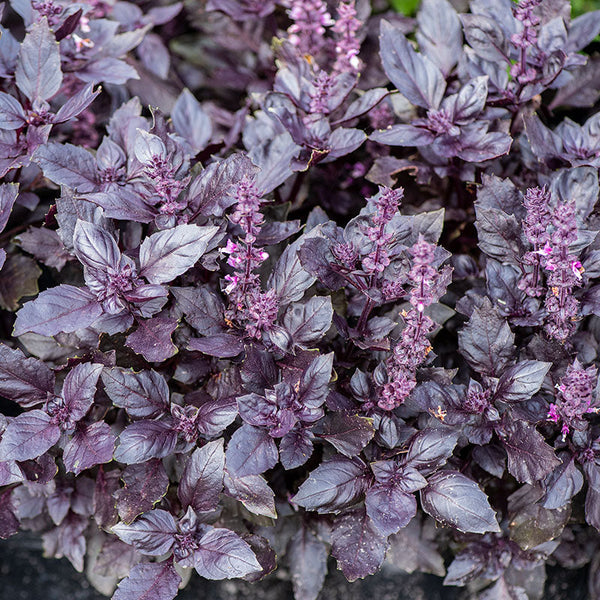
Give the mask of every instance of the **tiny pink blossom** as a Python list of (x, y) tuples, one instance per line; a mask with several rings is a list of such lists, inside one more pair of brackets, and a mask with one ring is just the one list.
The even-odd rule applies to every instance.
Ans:
[(584, 270), (582, 264), (579, 260), (575, 260), (571, 263), (571, 267), (572, 271), (577, 278), (577, 279), (581, 280), (582, 278), (582, 274)]
[(230, 283), (225, 288), (225, 293), (230, 294), (235, 288), (238, 284), (241, 278), (237, 275), (227, 275), (223, 278)]
[(223, 252), (230, 254), (238, 251), (239, 250), (239, 246), (231, 240), (228, 240), (226, 246), (223, 250)]
[(552, 253), (553, 249), (550, 245), (548, 241), (547, 241), (542, 249), (538, 250), (533, 253), (543, 256), (548, 256)]
[(558, 414), (556, 405), (552, 403), (550, 406), (547, 416), (547, 419), (552, 421), (555, 423), (557, 423), (559, 419), (559, 414)]

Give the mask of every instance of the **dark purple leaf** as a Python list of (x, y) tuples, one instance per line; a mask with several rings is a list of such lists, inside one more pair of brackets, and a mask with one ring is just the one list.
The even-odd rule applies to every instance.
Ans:
[(24, 479), (24, 474), (16, 461), (4, 461), (0, 463), (0, 486), (6, 486), (23, 481)]
[(298, 396), (299, 401), (305, 406), (309, 408), (319, 408), (324, 402), (327, 396), (333, 361), (333, 352), (325, 355), (320, 355), (315, 358), (304, 373), (301, 379)]
[(464, 34), (467, 42), (475, 51), (477, 55), (487, 61), (495, 62), (502, 61), (509, 62), (508, 55), (508, 42), (499, 24), (489, 17), (483, 15), (471, 14), (464, 14), (460, 16), (463, 26)]
[(587, 523), (600, 531), (600, 491), (593, 488), (594, 487), (589, 487), (586, 494), (585, 505), (585, 518)]
[(178, 324), (178, 320), (161, 316), (157, 316), (150, 319), (139, 319), (137, 328), (134, 332), (127, 336), (126, 345), (138, 354), (142, 355), (148, 362), (162, 362), (173, 356), (178, 352), (178, 348), (173, 343), (171, 337)]
[(135, 139), (134, 148), (133, 148), (135, 156), (140, 163), (147, 165), (152, 165), (155, 158), (158, 158), (164, 160), (168, 154), (164, 143), (158, 136), (150, 133), (142, 129), (138, 129)]
[(59, 333), (69, 333), (89, 326), (100, 317), (103, 311), (95, 296), (85, 289), (63, 284), (41, 292), (35, 300), (27, 302), (17, 314), (13, 332), (14, 337), (24, 333), (31, 332), (46, 336), (53, 336)]
[(63, 487), (61, 485), (52, 495), (47, 498), (47, 505), (48, 513), (55, 525), (60, 525), (60, 524), (66, 516), (69, 511), (71, 504), (71, 498), (73, 489), (67, 486)]
[(119, 516), (126, 523), (130, 523), (139, 515), (150, 510), (160, 501), (167, 491), (169, 480), (161, 460), (153, 459), (146, 462), (128, 466), (123, 472), (122, 477), (125, 487), (116, 491), (114, 495)]
[(408, 524), (416, 514), (417, 508), (416, 500), (412, 494), (404, 493), (395, 486), (377, 483), (367, 491), (365, 499), (366, 510), (369, 517), (378, 531), (385, 537), (397, 532)]
[(131, 370), (116, 368), (106, 369), (102, 372), (102, 379), (106, 393), (112, 401), (114, 405), (126, 409), (130, 416), (136, 418), (150, 418), (159, 416), (167, 410), (169, 405), (169, 389), (166, 381), (163, 376), (153, 370), (137, 373)]
[(93, 499), (93, 516), (99, 528), (107, 529), (118, 522), (118, 515), (116, 507), (116, 502), (112, 494), (119, 489), (120, 471), (118, 470), (105, 471), (103, 467), (100, 467), (96, 476), (96, 480)]
[(346, 155), (357, 149), (367, 138), (366, 134), (362, 130), (354, 128), (349, 128), (337, 127), (332, 133), (329, 139), (328, 145), (330, 150), (327, 157), (323, 162), (328, 162), (332, 160)]
[(20, 471), (25, 480), (41, 484), (49, 483), (56, 475), (58, 471), (58, 468), (54, 457), (47, 453), (35, 459), (17, 463)]
[(508, 402), (517, 402), (524, 401), (529, 399), (540, 390), (546, 375), (552, 365), (551, 363), (531, 360), (520, 361), (520, 362), (504, 371), (498, 383), (496, 395), (499, 399)]
[(331, 535), (331, 555), (338, 560), (338, 566), (350, 582), (367, 576), (376, 572), (383, 562), (387, 548), (387, 537), (380, 534), (368, 516), (364, 508), (356, 508), (337, 518), (334, 523)]
[(104, 229), (96, 224), (84, 221), (78, 219), (74, 228), (73, 241), (74, 249), (78, 259), (86, 267), (97, 270), (104, 271), (111, 269), (115, 271), (119, 270), (121, 259), (121, 253), (113, 237)]
[(125, 84), (130, 79), (140, 79), (134, 67), (119, 59), (112, 57), (107, 57), (88, 62), (85, 66), (78, 71), (78, 76), (82, 81), (96, 83), (102, 82), (120, 85)]
[(518, 265), (519, 258), (524, 253), (521, 239), (521, 228), (514, 215), (509, 215), (501, 210), (476, 205), (477, 219), (477, 228), (479, 236), (479, 246), (484, 253), (500, 262)]
[(225, 462), (225, 456), (222, 438), (208, 443), (204, 446), (195, 450), (186, 462), (178, 487), (178, 496), (184, 508), (190, 506), (197, 512), (205, 512), (213, 510), (217, 507), (220, 495), (223, 489), (223, 482)]
[(420, 50), (434, 62), (440, 69), (446, 78), (460, 58), (462, 47), (462, 30), (459, 17), (452, 5), (446, 0), (423, 0), (417, 15), (418, 28), (416, 37)]
[(187, 322), (202, 335), (208, 336), (222, 332), (225, 326), (223, 303), (219, 297), (206, 286), (197, 286), (193, 287), (171, 287), (170, 290), (176, 298), (178, 307), (184, 314)]
[(241, 376), (246, 390), (260, 394), (264, 393), (265, 389), (272, 388), (277, 383), (279, 373), (272, 354), (254, 347), (248, 349), (241, 371)]
[(287, 559), (291, 573), (294, 595), (297, 600), (316, 600), (323, 585), (327, 571), (327, 563), (328, 551), (326, 545), (315, 536), (306, 526), (302, 526), (290, 540), (287, 550)]
[(412, 493), (427, 486), (427, 481), (423, 475), (417, 470), (414, 467), (399, 463), (393, 460), (381, 460), (370, 463), (370, 466), (378, 485), (390, 486), (406, 493)]
[(31, 254), (38, 260), (50, 267), (55, 267), (59, 272), (70, 258), (70, 256), (56, 231), (45, 228), (31, 228), (18, 236), (18, 244), (27, 252)]
[(239, 355), (244, 349), (243, 343), (241, 338), (235, 335), (226, 333), (218, 333), (202, 338), (190, 338), (187, 349), (191, 350), (201, 352), (210, 356), (215, 356), (221, 358), (233, 357)]
[(38, 280), (41, 274), (40, 270), (36, 263), (30, 258), (21, 254), (11, 253), (6, 257), (6, 261), (2, 269), (2, 278), (0, 278), (0, 308), (5, 310), (16, 311), (19, 307), (19, 302), (23, 297), (37, 294), (39, 290), (38, 285)]
[(235, 533), (227, 529), (215, 528), (206, 533), (199, 541), (199, 547), (194, 554), (194, 565), (197, 572), (203, 577), (213, 580), (219, 580), (245, 576), (250, 573), (263, 570), (250, 546)]
[(86, 550), (86, 540), (84, 533), (88, 525), (89, 518), (70, 513), (62, 522), (59, 526), (42, 535), (44, 552), (44, 556), (58, 558), (66, 557), (78, 572), (82, 572), (84, 565), (84, 558)]
[[(4, 92), (0, 92), (0, 129), (7, 130), (16, 130), (25, 125), (26, 121), (26, 115), (19, 101), (12, 96)], [(11, 184), (3, 184), (7, 186)]]
[(551, 110), (561, 106), (586, 107), (592, 107), (597, 101), (600, 94), (600, 59), (596, 55), (588, 58), (586, 64), (574, 70), (570, 81), (559, 89), (549, 105)]
[(231, 194), (232, 188), (246, 175), (250, 176), (256, 172), (256, 168), (244, 154), (236, 153), (223, 160), (214, 162), (207, 166), (190, 185), (188, 191), (188, 200), (190, 208), (197, 214), (221, 216), (226, 208), (235, 203), (235, 195)]
[(181, 582), (181, 578), (169, 560), (161, 563), (141, 563), (134, 566), (127, 578), (122, 580), (114, 594), (111, 600), (173, 600), (178, 592), (178, 587)]
[(172, 453), (177, 442), (177, 433), (168, 421), (156, 421), (144, 420), (135, 422), (127, 426), (124, 431), (120, 434), (119, 443), (114, 455), (115, 459), (126, 464), (135, 464), (144, 462), (153, 458), (162, 458)]
[(200, 104), (189, 90), (185, 89), (179, 96), (171, 113), (171, 117), (176, 131), (186, 139), (196, 153), (202, 150), (208, 143), (212, 135), (212, 124), (210, 118), (203, 110)]
[(393, 146), (425, 146), (431, 144), (435, 138), (435, 134), (424, 128), (406, 124), (397, 124), (382, 130), (377, 130), (369, 136), (371, 140), (383, 144)]
[(465, 124), (471, 121), (478, 116), (480, 112), (484, 109), (488, 92), (488, 79), (482, 76), (473, 79), (463, 86), (457, 94), (448, 98), (447, 102), (447, 108), (451, 108), (454, 116), (453, 121), (458, 124)]
[(473, 369), (479, 372), (494, 376), (503, 370), (512, 358), (514, 350), (514, 335), (505, 319), (501, 318), (496, 310), (486, 298), (480, 307), (475, 309), (468, 323), (459, 333), (459, 344), (461, 352)]
[(426, 429), (417, 433), (411, 440), (408, 450), (404, 460), (406, 464), (416, 469), (431, 471), (444, 465), (451, 456), (458, 440), (458, 436), (457, 432), (450, 429), (439, 428), (441, 429)]
[(313, 436), (310, 430), (300, 427), (296, 427), (280, 439), (279, 448), (279, 455), (281, 463), (286, 470), (293, 469), (305, 464), (312, 454), (313, 450)]
[(0, 232), (3, 231), (6, 226), (15, 202), (19, 193), (19, 184), (4, 183), (0, 185)]
[(582, 50), (596, 38), (600, 32), (600, 10), (587, 12), (572, 20), (569, 27), (567, 47), (570, 51), (578, 51)]
[(177, 531), (176, 523), (172, 515), (164, 510), (156, 509), (143, 514), (131, 524), (119, 523), (112, 527), (112, 531), (124, 542), (133, 546), (143, 554), (153, 556), (159, 556), (169, 551), (175, 542), (175, 535)]
[[(161, 79), (167, 79), (170, 67), (170, 56), (169, 52), (160, 36), (149, 32), (137, 48), (137, 53), (146, 69)], [(192, 127), (193, 133), (198, 134), (202, 133), (195, 125), (193, 121), (194, 114), (188, 115), (189, 123)], [(178, 127), (177, 131), (182, 131)]]
[(330, 242), (322, 237), (312, 237), (303, 242), (298, 252), (301, 263), (304, 268), (324, 285), (332, 290), (336, 290), (344, 286), (345, 281), (331, 266), (333, 258), (329, 249)]
[(8, 489), (0, 495), (0, 539), (5, 539), (17, 533), (20, 527), (19, 521), (15, 514), (14, 508), (12, 504), (11, 495), (12, 490)]
[(256, 245), (263, 246), (273, 245), (277, 244), (298, 232), (302, 228), (300, 220), (292, 220), (294, 221), (278, 222), (269, 222), (263, 224), (261, 230), (257, 236)]
[(278, 459), (278, 452), (273, 438), (264, 430), (245, 424), (234, 432), (227, 447), (226, 455), (227, 469), (233, 477), (243, 477), (249, 475), (258, 475), (275, 466)]
[(256, 176), (256, 185), (264, 196), (285, 182), (292, 174), (291, 162), (298, 154), (300, 149), (288, 132), (283, 132), (249, 149), (248, 156), (253, 164), (260, 168)]
[(47, 413), (41, 410), (31, 410), (16, 417), (11, 421), (2, 435), (0, 443), (0, 461), (6, 461), (13, 460), (24, 461), (36, 458), (46, 452), (59, 440), (61, 433), (59, 426), (55, 424)]
[(372, 419), (366, 417), (338, 412), (328, 414), (322, 419), (319, 422), (314, 430), (316, 435), (332, 444), (339, 452), (351, 458), (358, 455), (362, 450), (371, 440), (375, 433)]
[(63, 386), (63, 395), (67, 407), (69, 411), (69, 416), (73, 421), (77, 421), (81, 420), (92, 406), (98, 380), (103, 367), (101, 364), (89, 363), (80, 363), (71, 370), (65, 379)]
[(380, 51), (383, 67), (390, 80), (396, 87), (411, 103), (424, 108), (438, 108), (445, 92), (445, 81), (441, 72), (428, 58), (417, 53), (400, 30), (394, 28), (388, 21), (381, 20)]
[(101, 577), (120, 578), (127, 577), (130, 571), (136, 564), (140, 562), (141, 556), (136, 549), (131, 546), (120, 541), (117, 537), (111, 536), (104, 541), (100, 550), (92, 566), (93, 574)]
[(341, 119), (336, 122), (341, 123), (363, 116), (380, 103), (382, 99), (389, 95), (389, 91), (384, 88), (372, 88), (363, 93), (349, 105)]
[(546, 492), (542, 504), (543, 507), (549, 509), (558, 509), (563, 507), (582, 489), (584, 482), (583, 475), (577, 467), (573, 458), (570, 454), (565, 452), (558, 455), (562, 463), (547, 476), (545, 483)]
[(536, 430), (535, 426), (516, 419), (506, 425), (502, 437), (502, 441), (508, 456), (508, 471), (520, 482), (532, 484), (542, 479), (560, 464), (551, 447), (545, 443), (543, 436)]
[(67, 472), (72, 472), (77, 475), (86, 469), (101, 464), (111, 462), (114, 450), (115, 438), (110, 429), (109, 425), (103, 422), (97, 422), (88, 426), (84, 425), (78, 426), (75, 433), (64, 449), (63, 460)]
[(148, 223), (154, 221), (156, 214), (156, 209), (145, 202), (142, 196), (134, 191), (130, 188), (120, 187), (110, 192), (96, 192), (85, 194), (85, 200), (102, 208), (106, 217), (114, 219), (127, 220), (143, 223)]
[(150, 282), (155, 284), (168, 283), (191, 268), (205, 252), (209, 243), (218, 232), (218, 228), (213, 226), (179, 225), (173, 228), (155, 233), (145, 239), (140, 246), (140, 263), (141, 269), (140, 274)]
[(274, 289), (282, 306), (301, 299), (304, 293), (314, 282), (315, 278), (306, 271), (303, 268), (298, 257), (296, 244), (292, 244), (285, 249), (274, 268), (268, 284), (269, 288)]
[[(411, 573), (418, 571), (434, 574), (441, 577), (445, 575), (444, 561), (438, 550), (438, 545), (435, 540), (438, 531), (422, 526), (419, 519), (413, 519), (407, 526), (389, 538), (389, 548), (385, 559), (395, 568), (399, 568), (406, 572)], [(428, 519), (427, 526), (432, 523)]]
[(54, 393), (54, 374), (45, 363), (34, 358), (26, 358), (20, 350), (12, 349), (0, 343), (0, 395), (18, 403), (26, 409), (46, 402), (48, 395)]
[(333, 311), (331, 300), (329, 296), (314, 296), (304, 303), (294, 303), (289, 306), (283, 318), (283, 324), (291, 335), (295, 344), (304, 347), (308, 346), (314, 343), (324, 336), (331, 326)]
[(96, 176), (96, 165), (93, 155), (83, 148), (69, 144), (50, 143), (40, 147), (35, 154), (34, 159), (43, 171), (45, 176), (56, 184), (65, 185), (83, 193), (93, 191), (97, 185)]
[(529, 597), (525, 589), (519, 586), (509, 585), (503, 576), (498, 581), (484, 591), (480, 596), (481, 600), (527, 600)]
[(47, 100), (57, 93), (62, 83), (61, 63), (59, 49), (53, 33), (50, 29), (46, 18), (42, 18), (32, 25), (21, 45), (15, 72), (15, 80), (18, 87), (25, 96), (32, 101), (37, 100)]
[(94, 91), (93, 84), (88, 84), (73, 96), (69, 97), (56, 114), (55, 122), (65, 122), (77, 116), (90, 106), (95, 99), (100, 93), (101, 89), (99, 88)]
[(476, 127), (486, 131), (480, 134), (475, 129), (472, 136), (467, 131), (463, 137), (460, 149), (456, 152), (458, 157), (468, 162), (481, 162), (493, 159), (508, 153), (512, 143), (512, 139), (508, 134), (501, 132), (487, 132), (487, 126), (483, 127), (478, 123)]
[(274, 494), (262, 475), (250, 475), (242, 477), (237, 476), (231, 476), (225, 470), (224, 482), (226, 494), (242, 503), (247, 510), (254, 514), (261, 515), (274, 519), (278, 516), (275, 509)]
[(220, 398), (222, 399), (208, 401), (202, 404), (199, 408), (196, 421), (199, 431), (208, 438), (216, 437), (222, 433), (226, 427), (234, 421), (238, 414), (238, 407), (235, 398)]
[(484, 446), (478, 446), (473, 449), (473, 457), (476, 463), (485, 470), (496, 477), (501, 479), (506, 469), (506, 455), (503, 449), (497, 445), (488, 445)]
[(300, 487), (297, 494), (292, 498), (292, 502), (309, 510), (315, 510), (320, 513), (338, 512), (358, 501), (367, 488), (366, 466), (359, 458), (351, 459), (341, 456), (336, 456), (323, 463), (310, 473), (308, 478)]
[(277, 565), (277, 555), (267, 539), (262, 536), (254, 534), (242, 534), (241, 536), (244, 541), (248, 543), (256, 558), (261, 566), (261, 572), (254, 571), (242, 577), (245, 581), (254, 582), (261, 580), (276, 569)]
[(543, 494), (542, 489), (529, 486), (522, 486), (509, 497), (509, 524), (510, 538), (520, 546), (522, 550), (528, 551), (540, 545), (553, 540), (560, 536), (570, 517), (571, 511), (570, 506), (555, 510), (546, 509), (536, 502)]
[(435, 519), (460, 531), (474, 533), (496, 532), (500, 531), (496, 518), (496, 514), (489, 505), (488, 498), (475, 482), (460, 473), (452, 471), (442, 471), (430, 477), (427, 487), (421, 490), (421, 503), (424, 510)]
[(61, 25), (55, 32), (55, 39), (59, 42), (65, 38), (70, 35), (76, 30), (79, 25), (80, 20), (84, 9), (80, 9), (75, 12), (71, 14), (65, 19)]
[(476, 209), (483, 208), (487, 209), (490, 208), (497, 209), (507, 214), (513, 214), (521, 218), (524, 216), (523, 198), (517, 187), (508, 179), (502, 179), (494, 175), (490, 175), (482, 174), (482, 184), (477, 191)]
[(266, 427), (268, 428), (272, 426), (272, 420), (275, 416), (277, 409), (277, 403), (271, 396), (267, 397), (252, 393), (237, 398), (238, 411), (242, 419), (247, 423), (256, 427)]
[(540, 161), (547, 162), (562, 154), (562, 144), (560, 138), (543, 124), (536, 114), (524, 118), (525, 129), (529, 142), (534, 153)]
[(464, 586), (469, 582), (480, 576), (486, 567), (487, 558), (485, 554), (470, 551), (467, 547), (465, 551), (461, 552), (457, 555), (449, 566), (444, 581), (444, 585)]

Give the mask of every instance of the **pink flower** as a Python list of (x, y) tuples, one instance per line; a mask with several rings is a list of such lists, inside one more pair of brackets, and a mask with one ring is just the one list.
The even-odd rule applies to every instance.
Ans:
[(582, 274), (584, 271), (582, 264), (579, 260), (576, 260), (572, 261), (571, 266), (572, 271), (577, 278), (577, 279), (581, 280), (582, 278)]
[(228, 240), (226, 246), (223, 250), (224, 254), (225, 253), (231, 254), (238, 251), (239, 250), (239, 246), (231, 240)]
[(547, 240), (543, 248), (533, 253), (543, 256), (548, 256), (553, 253), (553, 249), (550, 245), (548, 241)]
[(230, 283), (225, 288), (225, 293), (230, 294), (237, 286), (241, 278), (237, 275), (227, 275), (223, 278)]

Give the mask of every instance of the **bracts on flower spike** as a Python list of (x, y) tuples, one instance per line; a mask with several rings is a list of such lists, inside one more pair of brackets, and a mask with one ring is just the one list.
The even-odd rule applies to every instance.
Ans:
[(597, 414), (600, 410), (597, 404), (596, 390), (597, 380), (597, 369), (594, 365), (585, 369), (576, 358), (572, 365), (568, 367), (565, 374), (556, 386), (558, 392), (556, 402), (550, 404), (547, 419), (561, 425), (562, 440), (565, 441), (567, 435), (573, 430), (583, 430), (588, 426), (583, 417), (587, 414)]
[(227, 283), (224, 289), (230, 300), (229, 319), (245, 323), (246, 332), (250, 337), (259, 339), (264, 331), (268, 331), (275, 323), (278, 312), (278, 301), (273, 290), (262, 293), (260, 289), (260, 281), (256, 270), (268, 257), (268, 253), (255, 246), (264, 218), (260, 211), (261, 204), (264, 202), (254, 182), (244, 177), (239, 183), (236, 190), (237, 204), (230, 220), (241, 228), (245, 235), (235, 243), (229, 240), (223, 252), (229, 255), (227, 263), (235, 269), (234, 273), (224, 277)]
[(426, 360), (432, 349), (428, 337), (435, 328), (435, 322), (428, 316), (424, 314), (426, 308), (439, 300), (450, 280), (451, 272), (449, 266), (439, 271), (434, 266), (436, 245), (427, 242), (421, 234), (418, 240), (409, 250), (413, 258), (413, 265), (409, 273), (409, 280), (413, 284), (408, 296), (412, 309), (402, 311), (405, 326), (391, 356), (386, 362), (388, 381), (380, 389), (379, 407), (385, 410), (392, 410), (402, 404), (408, 397), (416, 385), (416, 371)]

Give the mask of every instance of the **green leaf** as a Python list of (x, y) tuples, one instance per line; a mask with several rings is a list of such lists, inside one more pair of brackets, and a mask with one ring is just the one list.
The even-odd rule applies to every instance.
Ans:
[(390, 0), (390, 4), (394, 10), (407, 16), (411, 16), (415, 15), (420, 4), (420, 0)]

